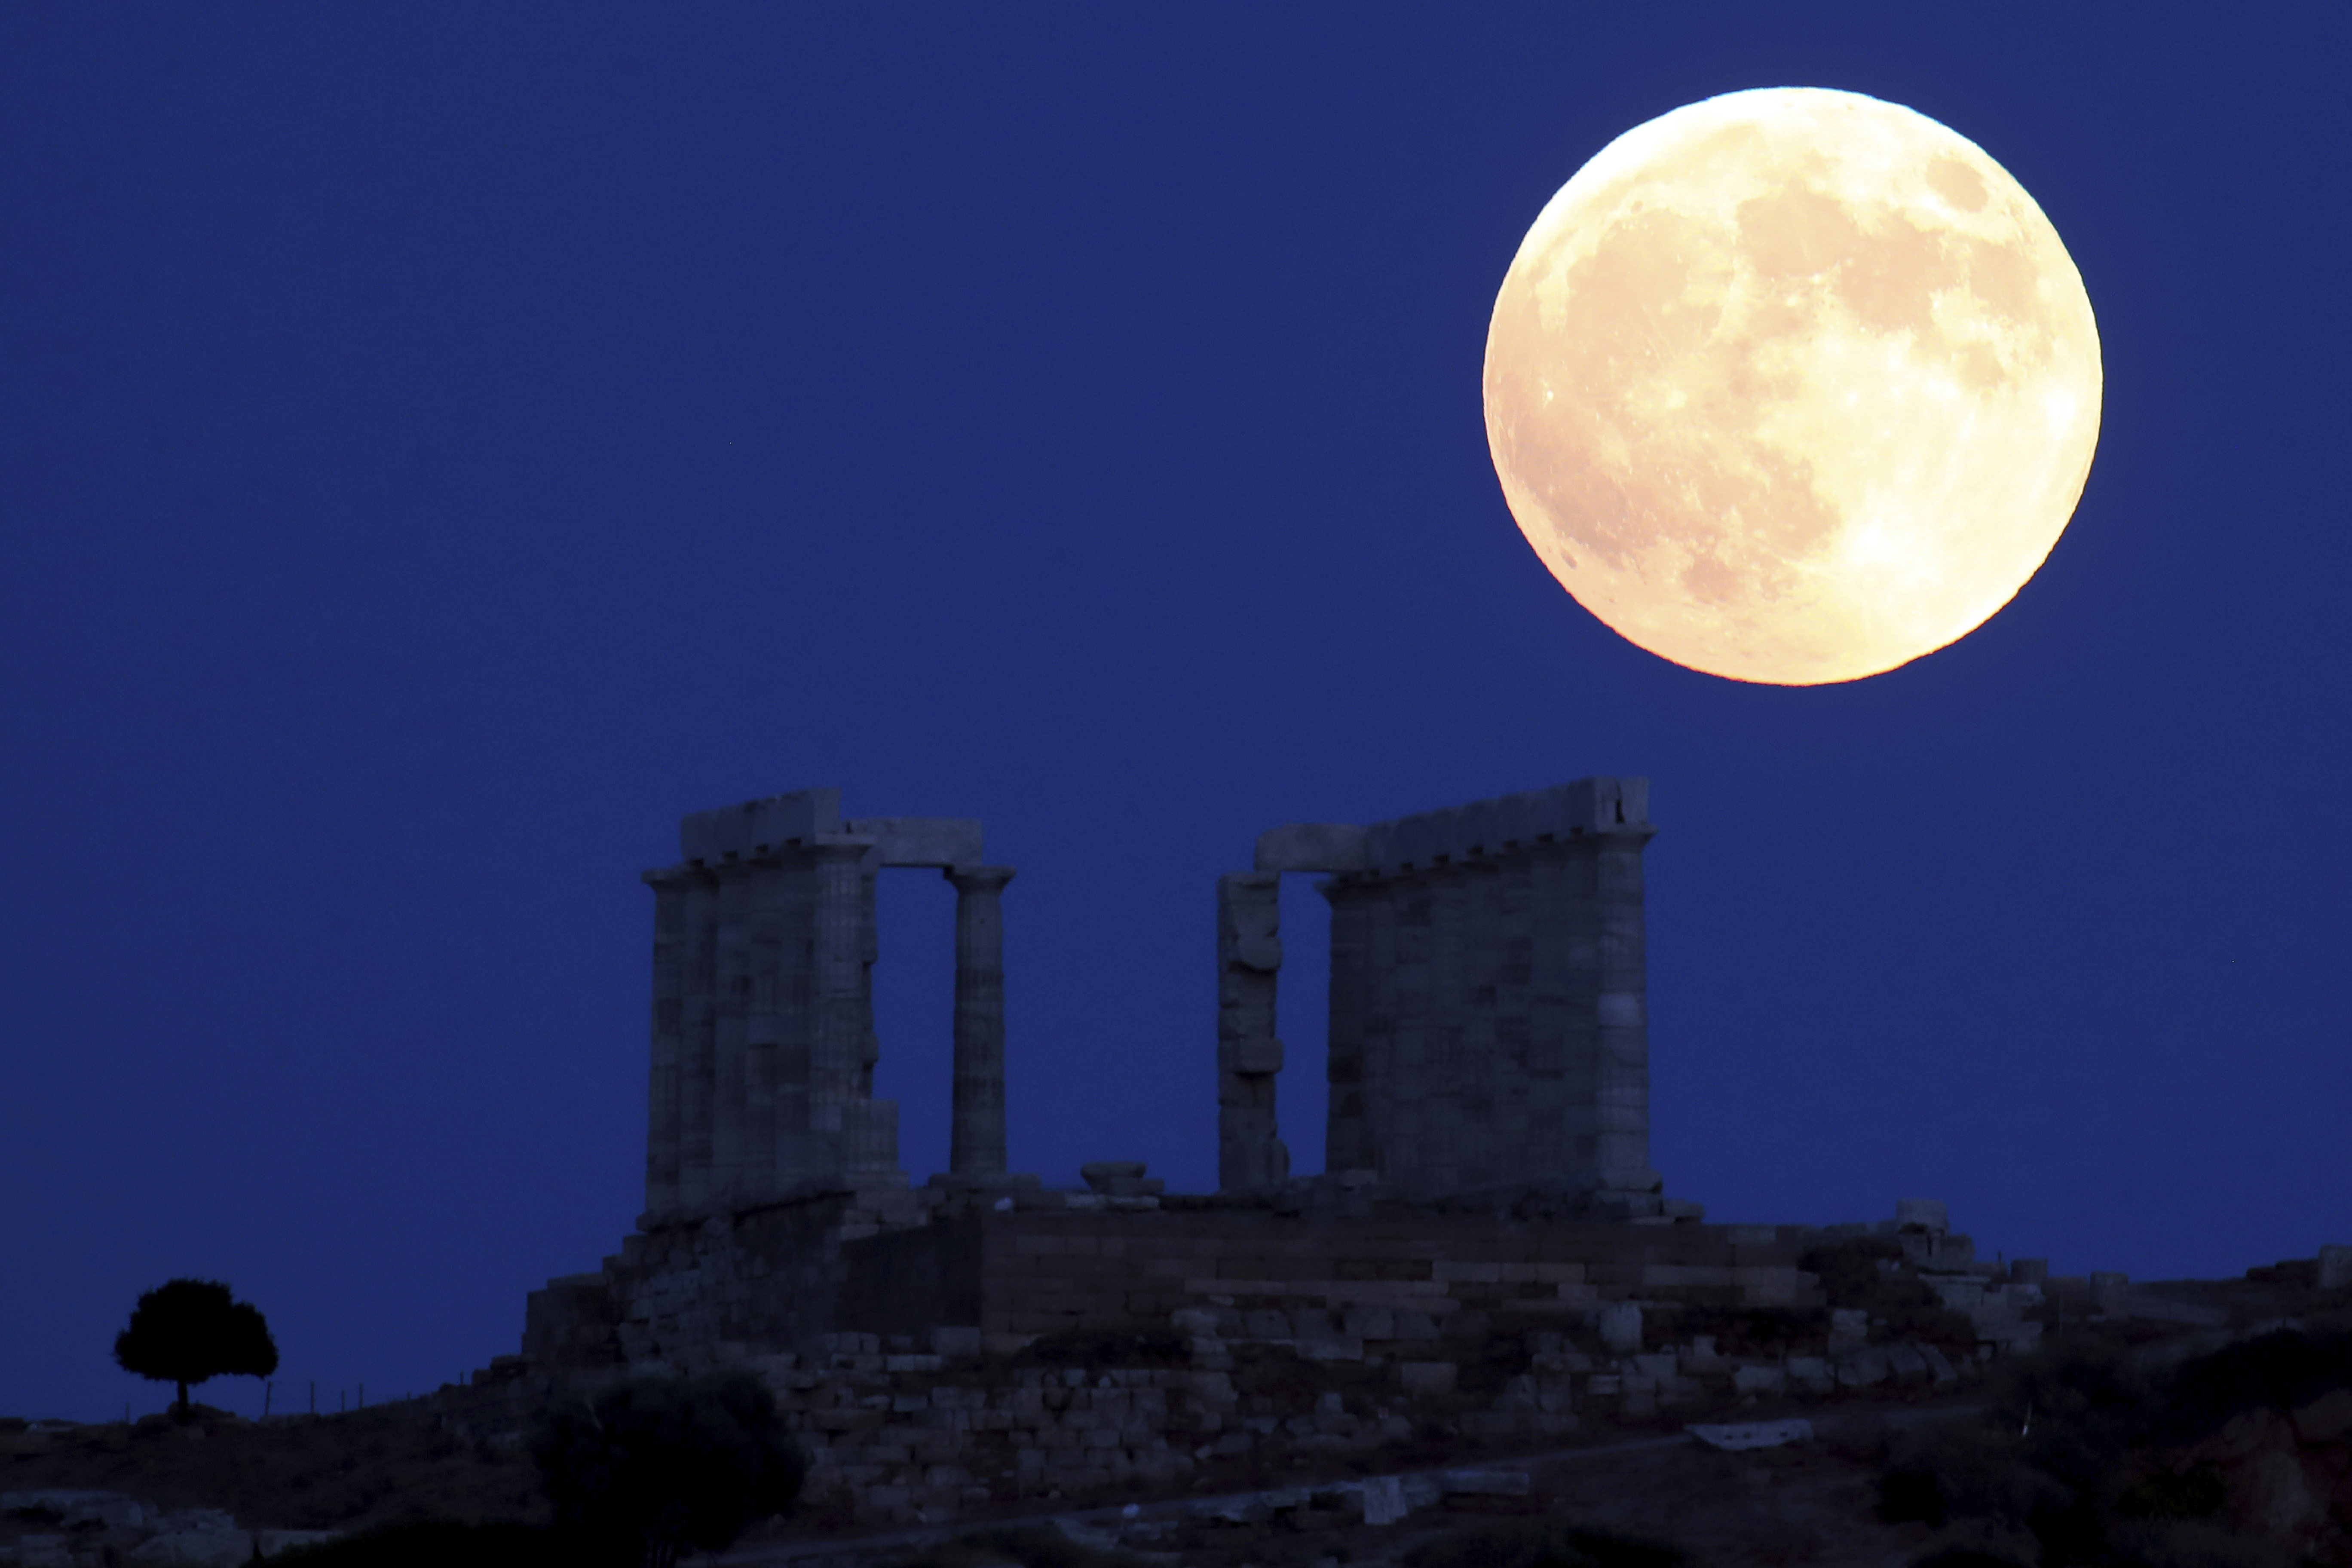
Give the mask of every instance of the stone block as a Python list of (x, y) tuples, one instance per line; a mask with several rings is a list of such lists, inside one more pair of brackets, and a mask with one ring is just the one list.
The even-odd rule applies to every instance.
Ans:
[(1599, 1311), (1597, 1327), (1604, 1346), (1614, 1353), (1627, 1354), (1638, 1352), (1643, 1344), (1642, 1311), (1638, 1303), (1628, 1301), (1605, 1303)]
[(1292, 824), (1269, 830), (1258, 836), (1254, 855), (1254, 869), (1258, 872), (1344, 872), (1367, 870), (1366, 829), (1359, 826), (1323, 824)]
[(1907, 1199), (1898, 1201), (1895, 1208), (1897, 1226), (1916, 1226), (1932, 1234), (1940, 1234), (1949, 1229), (1946, 1205), (1940, 1200)]
[(1784, 1391), (1787, 1384), (1787, 1373), (1784, 1367), (1758, 1364), (1745, 1364), (1735, 1367), (1733, 1373), (1733, 1390), (1738, 1394), (1779, 1394)]
[(1939, 1348), (1932, 1344), (1924, 1344), (1918, 1347), (1922, 1356), (1928, 1365), (1933, 1382), (1939, 1389), (1958, 1383), (1958, 1373), (1948, 1359)]
[(1458, 1418), (1459, 1430), (1466, 1436), (1490, 1438), (1507, 1438), (1519, 1435), (1523, 1423), (1522, 1413), (1512, 1410), (1465, 1411)]
[(1441, 1394), (1453, 1393), (1457, 1374), (1457, 1365), (1451, 1362), (1398, 1362), (1397, 1365), (1401, 1385), (1410, 1394)]
[(2352, 1289), (2352, 1245), (2326, 1245), (2317, 1249), (2317, 1289)]
[(2093, 1311), (2111, 1317), (2120, 1317), (2126, 1312), (2128, 1295), (2128, 1275), (2119, 1272), (2093, 1272), (2090, 1277), (2090, 1291)]
[[(1244, 1075), (1269, 1075), (1280, 1073), (1284, 1064), (1285, 1055), (1283, 1043), (1278, 1039), (1257, 1037), (1245, 1037), (1230, 1043), (1229, 1051), (1229, 1071)], [(1274, 954), (1274, 963), (1279, 964), (1278, 944)]]
[(1359, 1306), (1347, 1309), (1342, 1321), (1345, 1332), (1362, 1340), (1384, 1342), (1396, 1337), (1394, 1312), (1387, 1307)]
[(1853, 1387), (1869, 1387), (1888, 1380), (1891, 1371), (1885, 1348), (1865, 1345), (1839, 1359), (1836, 1371), (1836, 1380), (1840, 1385)]
[(1900, 1386), (1927, 1382), (1932, 1376), (1931, 1369), (1918, 1348), (1907, 1343), (1895, 1343), (1885, 1348), (1890, 1374)]
[(1785, 1366), (1789, 1379), (1813, 1393), (1828, 1393), (1835, 1387), (1836, 1379), (1828, 1359), (1820, 1357), (1790, 1356), (1786, 1359)]

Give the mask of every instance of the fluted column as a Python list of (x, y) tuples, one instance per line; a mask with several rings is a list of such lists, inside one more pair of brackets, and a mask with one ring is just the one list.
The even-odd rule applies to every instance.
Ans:
[(948, 868), (944, 874), (957, 891), (950, 1173), (958, 1175), (999, 1175), (1006, 1171), (1006, 1135), (1004, 1108), (1004, 1004), (1001, 892), (1015, 873), (1013, 868), (963, 866)]
[(713, 1011), (714, 1066), (711, 1158), (714, 1193), (736, 1203), (745, 1195), (751, 1141), (747, 1031), (751, 984), (750, 928), (751, 873), (749, 866), (730, 860), (717, 867), (718, 891), (715, 948), (716, 979)]
[(810, 847), (814, 873), (814, 961), (809, 1099), (811, 1143), (825, 1172), (845, 1172), (844, 1131), (863, 1131), (862, 1120), (851, 1109), (861, 1098), (866, 1036), (863, 888), (861, 863), (868, 843), (835, 841)]
[(1277, 973), (1280, 965), (1278, 873), (1252, 873), (1222, 876), (1218, 882), (1218, 945), (1219, 1184), (1221, 1191), (1244, 1191), (1281, 1184), (1288, 1175), (1288, 1153), (1278, 1134), (1276, 1080), (1283, 1061), (1283, 1046), (1275, 1034)]
[(646, 1193), (646, 1209), (656, 1214), (675, 1207), (679, 1200), (680, 1147), (680, 1068), (683, 1022), (682, 1008), (687, 939), (686, 906), (688, 878), (669, 873), (647, 872), (644, 879), (654, 889), (656, 900), (653, 952), (653, 991)]
[(1621, 1190), (1654, 1191), (1660, 1180), (1649, 1163), (1645, 952), (1642, 852), (1655, 830), (1645, 824), (1603, 833), (1596, 847), (1594, 878), (1598, 945), (1596, 1014), (1598, 1042), (1598, 1165), (1604, 1185)]
[(1328, 1088), (1326, 1171), (1370, 1170), (1377, 1166), (1371, 1137), (1365, 1068), (1368, 961), (1366, 950), (1371, 893), (1358, 878), (1338, 877), (1315, 885), (1330, 906), (1327, 1074)]
[(679, 1168), (678, 1202), (688, 1205), (703, 1203), (714, 1194), (713, 1131), (715, 1092), (715, 1010), (718, 889), (715, 876), (697, 867), (687, 874), (682, 902), (683, 921), (678, 1080)]

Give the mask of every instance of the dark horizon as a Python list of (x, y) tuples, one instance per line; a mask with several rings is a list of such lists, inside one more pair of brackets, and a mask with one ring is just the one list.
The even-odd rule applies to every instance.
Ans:
[[(139, 1293), (177, 1275), (225, 1279), (268, 1317), (288, 1385), (417, 1393), (518, 1348), (526, 1292), (612, 1254), (643, 1206), (651, 894), (687, 812), (830, 785), (849, 815), (979, 817), (1004, 892), (1010, 1163), (1069, 1185), (1084, 1160), (1140, 1159), (1178, 1191), (1215, 1183), (1213, 887), (1275, 826), (1380, 820), (1594, 775), (1646, 776), (1652, 1163), (1712, 1220), (1839, 1223), (1936, 1197), (1983, 1251), (2147, 1279), (2222, 1276), (2352, 1239), (2344, 945), (2345, 560), (2348, 22), (2291, 7), (2167, 26), (2137, 12), (1972, 8), (1968, 24), (1862, 5), (1624, 14), (1568, 7), (767, 12), (422, 7), (383, 14), (20, 10), (0, 22), (0, 182), (19, 242), (0, 248), (9, 966), (0, 1049), (0, 1175), (17, 1225), (0, 1289), (0, 1413), (98, 1419), (168, 1402), (108, 1354)], [(1668, 665), (1616, 637), (1563, 594), (1511, 523), (1485, 445), (1479, 370), (1494, 294), (1528, 223), (1583, 161), (1633, 125), (1717, 92), (1788, 83), (1847, 89), (1918, 109), (1983, 147), (2035, 197), (2082, 271), (2102, 337), (2105, 416), (2083, 502), (2041, 573), (1975, 634), (1885, 676), (1815, 689), (1738, 685)], [(883, 879), (877, 1075), (915, 1182), (945, 1166), (952, 889), (932, 871)], [(1281, 1121), (1297, 1171), (1321, 1167), (1323, 900), (1286, 879)], [(261, 1390), (235, 1379), (196, 1395), (250, 1414)]]

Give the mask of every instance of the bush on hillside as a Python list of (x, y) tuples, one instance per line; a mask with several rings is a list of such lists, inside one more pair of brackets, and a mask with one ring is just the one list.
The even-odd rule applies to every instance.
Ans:
[(555, 1512), (555, 1530), (578, 1562), (671, 1568), (687, 1549), (717, 1552), (731, 1544), (750, 1523), (782, 1511), (796, 1500), (806, 1463), (785, 1432), (772, 1396), (754, 1376), (735, 1373), (693, 1381), (642, 1380), (618, 1385), (589, 1402), (557, 1407), (542, 1420), (530, 1447)]

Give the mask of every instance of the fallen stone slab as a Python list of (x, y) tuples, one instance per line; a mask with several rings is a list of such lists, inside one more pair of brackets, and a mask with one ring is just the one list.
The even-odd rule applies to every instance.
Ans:
[(1811, 1422), (1803, 1418), (1760, 1423), (1687, 1425), (1685, 1429), (1703, 1443), (1718, 1449), (1731, 1451), (1779, 1447), (1811, 1441), (1814, 1434)]
[(1359, 1488), (1364, 1524), (1375, 1526), (1394, 1523), (1406, 1516), (1410, 1510), (1402, 1485), (1396, 1476), (1367, 1478)]

